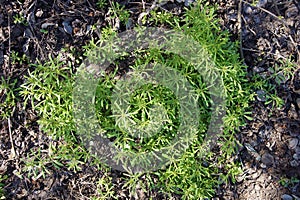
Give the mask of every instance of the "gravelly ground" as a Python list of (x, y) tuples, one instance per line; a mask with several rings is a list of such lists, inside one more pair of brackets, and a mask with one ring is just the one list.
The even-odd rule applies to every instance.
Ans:
[[(272, 113), (270, 108), (265, 106), (263, 102), (264, 98), (258, 98), (254, 104), (252, 112), (254, 120), (241, 130), (239, 137), (240, 142), (244, 145), (240, 152), (240, 158), (243, 164), (243, 168), (244, 172), (237, 184), (231, 189), (232, 193), (225, 199), (233, 199), (234, 193), (236, 199), (288, 199), (290, 198), (299, 199), (300, 193), (299, 183), (290, 185), (290, 187), (284, 187), (278, 183), (285, 177), (299, 177), (299, 139), (300, 135), (299, 128), (299, 91), (297, 91), (297, 86), (299, 79), (299, 71), (297, 65), (293, 68), (294, 74), (290, 79), (286, 79), (278, 82), (274, 81), (279, 96), (284, 99), (285, 104), (282, 109), (278, 109)], [(248, 67), (249, 76), (257, 74), (266, 77), (271, 75), (271, 68), (280, 64), (279, 60), (284, 60), (288, 58), (293, 58), (296, 63), (299, 63), (299, 33), (300, 29), (299, 22), (299, 2), (293, 1), (260, 1), (255, 6), (251, 6), (251, 2), (242, 2), (240, 6), (238, 1), (216, 1), (221, 5), (218, 10), (218, 15), (224, 28), (233, 33), (233, 38), (241, 41), (242, 54)], [(255, 150), (254, 154), (251, 150)]]

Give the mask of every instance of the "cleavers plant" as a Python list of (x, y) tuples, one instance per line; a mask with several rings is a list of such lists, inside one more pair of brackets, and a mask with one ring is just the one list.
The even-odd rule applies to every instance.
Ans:
[[(179, 56), (164, 52), (158, 49), (149, 49), (134, 53), (135, 61), (128, 69), (136, 69), (139, 65), (157, 62), (177, 69), (186, 77), (197, 92), (201, 113), (198, 137), (181, 157), (170, 161), (169, 165), (162, 169), (146, 174), (126, 174), (124, 188), (130, 190), (133, 196), (138, 185), (145, 190), (159, 191), (167, 196), (179, 195), (184, 199), (199, 199), (212, 198), (218, 185), (233, 179), (239, 172), (239, 164), (231, 159), (238, 146), (235, 136), (240, 126), (245, 125), (245, 119), (250, 119), (249, 105), (255, 96), (254, 90), (263, 84), (263, 80), (259, 80), (253, 85), (246, 76), (246, 67), (242, 63), (239, 57), (237, 43), (231, 42), (228, 33), (220, 28), (214, 14), (214, 7), (204, 5), (202, 1), (198, 1), (195, 6), (187, 10), (182, 19), (173, 16), (169, 13), (165, 14), (158, 10), (151, 12), (154, 24), (166, 23), (174, 29), (181, 31), (190, 36), (202, 46), (209, 54), (222, 77), (225, 87), (227, 112), (224, 118), (223, 131), (215, 149), (210, 152), (203, 152), (202, 143), (210, 116), (209, 103), (209, 97), (201, 76), (194, 70), (192, 66)], [(98, 163), (95, 158), (87, 153), (77, 136), (72, 111), (72, 92), (76, 75), (72, 70), (72, 66), (68, 63), (50, 57), (48, 62), (35, 64), (26, 77), (26, 81), (22, 86), (21, 94), (25, 102), (25, 107), (30, 106), (36, 111), (40, 118), (38, 122), (44, 132), (50, 134), (53, 139), (62, 141), (59, 146), (52, 149), (48, 159), (58, 168), (66, 165), (69, 170), (78, 171), (89, 160), (94, 160), (99, 169), (107, 172), (109, 167)], [(175, 96), (169, 89), (158, 85), (145, 85), (131, 94), (131, 118), (140, 124), (147, 124), (151, 120), (148, 116), (152, 105), (159, 103), (166, 109), (167, 119), (160, 133), (148, 138), (144, 137), (136, 138), (129, 135), (118, 127), (111, 109), (111, 101), (110, 97), (117, 82), (115, 78), (119, 70), (120, 61), (114, 63), (115, 69), (103, 80), (99, 81), (95, 99), (95, 106), (99, 122), (106, 131), (106, 137), (110, 138), (118, 147), (130, 151), (151, 151), (168, 144), (176, 132), (179, 123), (178, 112), (179, 106)], [(106, 197), (115, 199), (119, 198), (114, 191), (114, 186), (108, 173), (98, 181), (98, 197), (91, 197), (94, 199)], [(102, 27), (102, 38), (98, 41), (93, 40), (85, 46), (85, 56), (99, 44), (110, 38), (110, 35), (117, 33), (110, 27)], [(130, 15), (116, 3), (112, 5), (112, 13), (122, 21), (126, 21)], [(29, 175), (32, 175), (32, 166), (28, 163)], [(40, 165), (39, 170), (46, 169)], [(105, 1), (99, 1), (101, 5)]]

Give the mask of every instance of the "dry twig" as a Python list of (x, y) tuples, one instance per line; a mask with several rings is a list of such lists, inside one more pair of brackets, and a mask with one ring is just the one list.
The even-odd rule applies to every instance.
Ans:
[(243, 48), (242, 35), (242, 19), (241, 21), (242, 17), (242, 0), (240, 0), (238, 6), (238, 30), (239, 34), (240, 46), (240, 52), (242, 60), (244, 60)]
[[(251, 6), (255, 7), (277, 19), (279, 21), (285, 26), (285, 28), (289, 29), (289, 26), (287, 22), (283, 19), (277, 16), (271, 12), (261, 7), (256, 6), (249, 3), (244, 0), (240, 0), (239, 8), (240, 9), (241, 4), (241, 2), (242, 2)], [(296, 52), (297, 50), (298, 62), (300, 62), (300, 53), (298, 49), (298, 44), (296, 44), (293, 38), (289, 35), (289, 38), (293, 45), (294, 45)], [(241, 11), (239, 10), (239, 12)]]
[(11, 128), (11, 124), (10, 117), (8, 119), (8, 123), (9, 133), (11, 145), (11, 152), (9, 158), (9, 159), (13, 159), (16, 155), (13, 141)]

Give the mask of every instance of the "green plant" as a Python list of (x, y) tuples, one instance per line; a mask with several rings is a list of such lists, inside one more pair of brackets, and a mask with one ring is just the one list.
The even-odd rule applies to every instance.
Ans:
[(48, 30), (46, 29), (40, 29), (40, 32), (44, 34), (48, 34)]
[(152, 22), (154, 22), (155, 25), (164, 24), (174, 25), (174, 21), (179, 21), (178, 17), (167, 11), (163, 10), (164, 11), (153, 10), (151, 11), (150, 12), (149, 21)]
[(6, 175), (0, 175), (0, 199), (6, 199), (5, 194), (3, 187), (5, 186), (3, 182), (3, 181), (7, 179), (9, 177)]
[[(226, 182), (240, 172), (237, 164), (233, 163), (228, 163), (228, 159), (236, 150), (236, 141), (234, 135), (240, 126), (245, 124), (244, 119), (248, 114), (249, 102), (254, 99), (254, 94), (252, 90), (253, 85), (249, 83), (246, 77), (246, 67), (241, 64), (237, 52), (237, 44), (230, 43), (228, 33), (221, 31), (214, 17), (213, 10), (207, 9), (203, 9), (200, 5), (188, 11), (185, 16), (183, 27), (178, 27), (178, 23), (172, 24), (174, 28), (184, 32), (192, 37), (198, 42), (209, 52), (221, 74), (223, 79), (227, 96), (227, 106), (228, 110), (224, 119), (224, 127), (220, 146), (223, 153), (217, 159), (213, 159), (216, 154), (210, 152), (208, 161), (209, 165), (205, 167), (202, 163), (201, 155), (203, 150), (201, 146), (208, 121), (210, 117), (210, 112), (208, 108), (210, 103), (210, 99), (207, 95), (207, 91), (206, 86), (198, 73), (193, 70), (193, 66), (188, 64), (184, 59), (179, 56), (164, 52), (158, 49), (154, 49), (142, 50), (135, 52), (136, 63), (129, 67), (138, 72), (140, 65), (147, 65), (151, 63), (161, 63), (166, 66), (175, 68), (183, 74), (195, 88), (199, 102), (199, 108), (201, 109), (202, 119), (198, 132), (198, 137), (190, 148), (178, 159), (171, 160), (166, 169), (155, 172), (159, 179), (160, 186), (164, 192), (181, 194), (184, 199), (213, 197), (214, 191), (214, 187), (219, 183), (219, 176)], [(110, 109), (112, 105), (111, 101), (112, 89), (117, 87), (114, 77), (117, 72), (118, 66), (122, 59), (126, 60), (126, 56), (115, 63), (116, 67), (115, 70), (99, 83), (96, 95), (96, 108), (101, 126), (106, 131), (106, 137), (114, 141), (115, 145), (129, 152), (134, 151), (140, 152), (156, 150), (163, 146), (170, 144), (171, 139), (176, 133), (179, 120), (178, 115), (178, 102), (171, 91), (166, 88), (149, 84), (139, 88), (135, 92), (131, 94), (130, 102), (130, 106), (127, 113), (121, 112), (117, 115)], [(161, 132), (155, 136), (147, 137), (139, 136), (138, 139), (131, 136), (119, 126), (126, 118), (130, 118), (135, 124), (145, 124), (150, 123), (151, 119), (151, 106), (160, 103), (166, 110), (167, 121)], [(133, 175), (129, 178), (126, 186), (134, 189), (138, 180), (139, 175)], [(222, 163), (225, 167), (227, 175), (219, 174), (218, 166)], [(110, 41), (110, 37), (106, 38), (102, 38), (100, 42)], [(121, 121), (115, 121), (117, 119)]]
[[(30, 106), (37, 112), (40, 117), (38, 122), (42, 130), (52, 136), (54, 140), (60, 140), (61, 144), (59, 148), (50, 145), (49, 150), (50, 154), (43, 159), (46, 164), (51, 163), (56, 167), (66, 166), (69, 170), (73, 170), (75, 171), (80, 169), (80, 165), (86, 160), (87, 153), (82, 148), (76, 144), (77, 140), (74, 135), (75, 125), (74, 127), (72, 108), (72, 93), (74, 81), (72, 77), (72, 71), (71, 66), (56, 59), (49, 57), (49, 61), (45, 63), (33, 64), (34, 70), (28, 72), (28, 76), (25, 77), (26, 81), (21, 87), (20, 95), (24, 98), (24, 108)], [(36, 173), (33, 167), (36, 163), (37, 158), (32, 158), (25, 162), (30, 165), (26, 167), (26, 171), (33, 171), (32, 173)], [(43, 169), (42, 171), (46, 170), (41, 162), (38, 166)]]
[(53, 152), (50, 158), (52, 162), (56, 163), (56, 167), (59, 168), (63, 166), (70, 170), (74, 171), (74, 172), (78, 171), (82, 169), (81, 167), (89, 158), (89, 154), (80, 146), (69, 141), (65, 142), (57, 148), (53, 149)]
[(17, 14), (13, 16), (13, 20), (14, 18), (13, 22), (16, 24), (22, 24), (26, 26), (28, 25), (28, 24), (25, 17), (19, 14)]
[(256, 74), (252, 76), (253, 84), (253, 88), (256, 88), (257, 91), (261, 91), (256, 95), (259, 99), (263, 99), (263, 100), (265, 103), (265, 105), (269, 105), (273, 108), (277, 107), (278, 108), (282, 106), (284, 102), (283, 101), (282, 99), (278, 97), (276, 90), (276, 82), (274, 85), (274, 80), (277, 81), (283, 77), (280, 77), (272, 74), (271, 76), (266, 76), (268, 75), (263, 76)]
[(98, 0), (96, 3), (97, 7), (100, 9), (104, 9), (107, 4), (107, 0)]
[[(258, 77), (253, 76), (254, 84), (247, 79), (246, 66), (242, 65), (238, 53), (238, 44), (230, 42), (228, 32), (221, 31), (214, 14), (215, 8), (204, 6), (200, 0), (197, 5), (186, 12), (183, 18), (174, 20), (171, 15), (164, 13), (152, 13), (154, 23), (166, 23), (173, 28), (188, 35), (200, 44), (209, 54), (223, 80), (227, 110), (224, 119), (223, 129), (217, 144), (219, 151), (205, 152), (202, 145), (211, 115), (210, 107), (213, 103), (208, 92), (208, 87), (199, 73), (195, 70), (194, 66), (178, 55), (155, 48), (141, 49), (121, 56), (111, 65), (115, 67), (98, 82), (94, 100), (97, 119), (103, 130), (103, 135), (114, 143), (114, 145), (128, 152), (134, 152), (153, 151), (170, 144), (178, 129), (178, 125), (181, 119), (178, 112), (180, 108), (179, 101), (169, 88), (156, 84), (146, 84), (138, 88), (129, 95), (129, 104), (125, 113), (117, 106), (121, 104), (112, 105), (112, 100), (112, 96), (119, 98), (113, 91), (123, 89), (117, 85), (117, 77), (123, 62), (127, 60), (130, 54), (134, 54), (135, 62), (126, 67), (132, 70), (139, 71), (141, 66), (158, 63), (175, 69), (187, 79), (196, 93), (195, 98), (201, 114), (194, 141), (179, 158), (169, 158), (169, 163), (162, 169), (146, 174), (146, 183), (140, 181), (142, 174), (133, 174), (128, 171), (127, 177), (124, 177), (126, 183), (124, 187), (134, 193), (138, 184), (144, 189), (148, 188), (155, 189), (159, 187), (161, 192), (168, 195), (176, 194), (185, 199), (199, 199), (212, 198), (218, 185), (233, 179), (240, 172), (239, 165), (230, 161), (230, 157), (236, 152), (238, 143), (234, 137), (240, 126), (245, 125), (245, 119), (251, 119), (249, 111), (250, 102), (254, 99), (255, 95), (254, 91), (260, 88), (272, 88), (268, 83)], [(42, 164), (39, 159), (26, 161), (30, 171), (36, 175), (40, 174), (40, 170), (51, 162), (53, 166), (60, 168), (65, 166), (70, 170), (77, 171), (81, 169), (83, 164), (92, 159), (96, 165), (100, 165), (96, 158), (88, 154), (78, 139), (73, 114), (72, 95), (76, 76), (69, 64), (50, 57), (48, 62), (32, 65), (33, 69), (29, 71), (20, 93), (24, 99), (24, 107), (31, 106), (40, 116), (39, 123), (42, 130), (49, 134), (55, 139), (60, 140), (60, 145), (51, 147), (50, 153)], [(133, 136), (128, 133), (128, 118), (142, 130), (154, 121), (152, 116), (165, 120), (160, 130), (154, 134), (147, 136), (142, 134)], [(99, 41), (92, 40), (84, 48), (84, 56), (91, 57), (96, 56), (91, 54), (98, 45), (106, 42), (111, 43), (116, 33), (111, 27), (104, 27)], [(114, 192), (110, 177), (104, 177), (98, 181), (98, 194), (107, 197), (118, 198)], [(111, 3), (111, 12), (122, 21), (128, 20), (129, 13), (117, 3)], [(164, 81), (174, 83), (174, 77)], [(112, 106), (117, 110), (122, 112), (113, 112)], [(34, 166), (39, 166), (37, 173)], [(107, 169), (101, 165), (100, 169)]]
[(23, 160), (25, 164), (24, 168), (22, 170), (23, 172), (27, 172), (28, 174), (27, 173), (28, 178), (31, 178), (35, 180), (39, 179), (41, 177), (45, 178), (46, 174), (49, 174), (50, 172), (47, 167), (48, 164), (49, 166), (50, 160), (46, 158), (46, 156), (41, 154), (41, 150), (39, 149), (36, 151), (31, 151), (31, 152), (28, 156), (27, 154), (27, 158)]
[(4, 119), (10, 117), (12, 114), (17, 101), (17, 97), (16, 94), (17, 90), (16, 87), (17, 79), (13, 80), (10, 80), (8, 77), (8, 80), (5, 80), (4, 77), (1, 77), (0, 90), (0, 119)]
[(10, 55), (10, 59), (12, 64), (18, 64), (16, 63), (20, 64), (27, 63), (28, 61), (28, 59), (25, 54), (21, 54), (23, 55), (21, 56), (18, 54), (20, 53), (12, 50)]
[(289, 59), (279, 59), (277, 63), (270, 67), (269, 67), (267, 71), (262, 73), (256, 74), (256, 73), (252, 75), (251, 79), (253, 80), (253, 89), (259, 90), (258, 94), (255, 95), (259, 99), (263, 99), (265, 105), (271, 107), (271, 109), (278, 108), (279, 108), (284, 105), (284, 103), (282, 99), (277, 95), (277, 89), (287, 82), (286, 81), (290, 80), (296, 68), (295, 67), (296, 64), (294, 62), (293, 63), (291, 58), (287, 58)]
[(96, 195), (91, 197), (92, 200), (99, 200), (112, 199), (116, 197), (115, 190), (114, 192), (114, 187), (112, 183), (111, 177), (107, 175), (105, 175), (99, 179), (96, 184), (97, 184), (97, 186)]
[(121, 21), (120, 22), (126, 23), (128, 20), (130, 16), (130, 15), (129, 11), (124, 8), (124, 6), (122, 6), (118, 3), (113, 1), (110, 1), (110, 5), (111, 7), (109, 8), (109, 12), (112, 13), (112, 18), (117, 18)]
[(298, 178), (294, 177), (288, 178), (284, 177), (280, 177), (282, 178), (279, 180), (279, 183), (283, 186), (289, 188), (287, 187), (292, 187), (299, 183), (300, 181)]
[(291, 78), (295, 70), (295, 63), (293, 63), (291, 58), (290, 58), (286, 60), (279, 60), (279, 63), (274, 65), (274, 67), (270, 67), (268, 70), (270, 74), (270, 78), (272, 78), (278, 86), (279, 85), (283, 83), (284, 83)]
[(24, 108), (30, 103), (30, 105), (40, 116), (39, 123), (44, 131), (52, 134), (57, 138), (64, 137), (65, 139), (70, 138), (73, 142), (74, 138), (72, 132), (74, 125), (72, 121), (72, 98), (70, 94), (72, 94), (73, 80), (71, 77), (71, 67), (62, 62), (57, 59), (53, 59), (49, 56), (49, 62), (43, 63), (45, 64), (40, 63), (32, 65), (36, 69), (32, 72), (28, 71), (28, 76), (25, 77), (26, 81), (21, 87), (22, 89), (20, 93), (24, 99)]

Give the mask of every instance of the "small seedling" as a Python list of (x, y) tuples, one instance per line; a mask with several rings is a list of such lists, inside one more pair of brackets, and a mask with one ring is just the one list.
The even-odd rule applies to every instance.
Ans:
[(27, 26), (28, 24), (25, 17), (19, 14), (15, 14), (17, 15), (14, 15), (13, 20), (14, 18), (13, 22), (16, 24), (21, 24)]
[(17, 90), (16, 87), (17, 79), (13, 80), (7, 79), (9, 80), (5, 80), (4, 77), (1, 77), (0, 90), (0, 119), (5, 119), (11, 116), (12, 114), (17, 101), (17, 97), (16, 94)]
[(118, 18), (121, 22), (126, 23), (128, 20), (130, 16), (130, 15), (129, 11), (124, 8), (124, 6), (121, 6), (119, 3), (115, 2), (112, 1), (111, 3), (110, 1), (111, 5), (110, 11), (112, 14), (112, 18)]
[(17, 51), (12, 50), (10, 55), (10, 59), (12, 64), (19, 64), (23, 65), (21, 64), (26, 63), (28, 62), (28, 59), (25, 54), (19, 55), (19, 52), (15, 52)]
[(98, 0), (96, 4), (99, 9), (104, 9), (107, 4), (107, 0)]
[(2, 182), (8, 178), (8, 176), (6, 175), (0, 175), (0, 199), (6, 199), (5, 194), (3, 187), (5, 186)]
[(283, 186), (287, 188), (290, 187), (292, 187), (299, 183), (300, 181), (298, 178), (294, 177), (288, 178), (282, 177), (279, 181), (279, 183)]
[(40, 29), (40, 32), (44, 34), (48, 34), (49, 31), (46, 29)]

